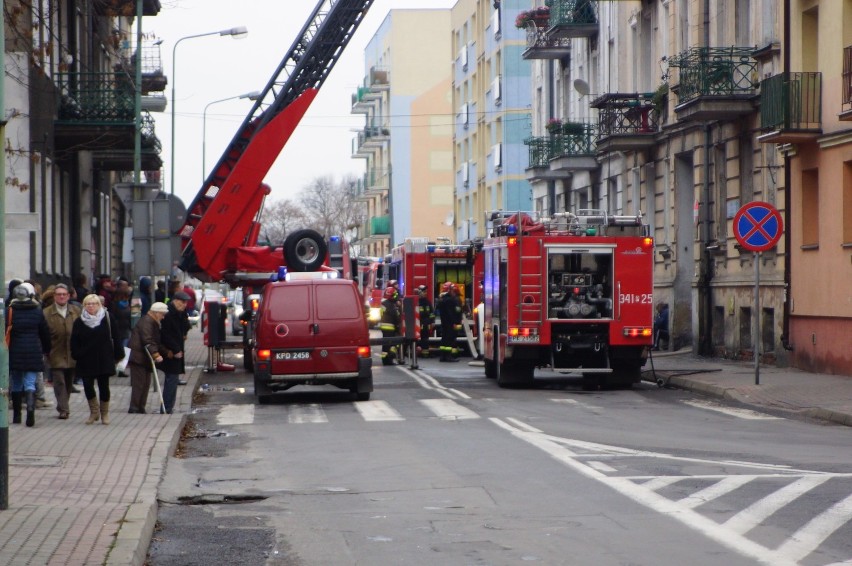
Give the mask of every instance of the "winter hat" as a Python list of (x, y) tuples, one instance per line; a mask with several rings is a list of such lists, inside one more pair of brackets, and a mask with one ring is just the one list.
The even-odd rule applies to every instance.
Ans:
[(168, 313), (168, 307), (165, 303), (161, 302), (156, 302), (151, 305), (149, 312), (162, 313)]

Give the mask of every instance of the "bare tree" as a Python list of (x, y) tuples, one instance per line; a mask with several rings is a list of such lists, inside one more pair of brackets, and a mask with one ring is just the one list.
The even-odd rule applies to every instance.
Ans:
[(361, 223), (363, 216), (363, 205), (356, 200), (357, 192), (357, 179), (353, 177), (344, 178), (341, 182), (335, 183), (332, 177), (325, 176), (317, 178), (300, 192), (299, 199), (310, 227), (315, 229), (325, 236), (342, 235), (350, 228)]
[(289, 232), (305, 227), (309, 222), (300, 206), (296, 203), (288, 199), (273, 201), (265, 207), (262, 217), (262, 228), (260, 234), (260, 240), (265, 241), (272, 245), (280, 245)]

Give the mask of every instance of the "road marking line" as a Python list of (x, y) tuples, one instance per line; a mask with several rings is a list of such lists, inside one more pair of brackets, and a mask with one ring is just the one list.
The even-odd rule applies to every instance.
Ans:
[(460, 405), (454, 401), (449, 399), (424, 399), (419, 401), (438, 417), (443, 420), (456, 420), (479, 419), (480, 415), (469, 409)]
[(217, 415), (217, 424), (222, 425), (233, 425), (252, 424), (254, 421), (254, 412), (255, 406), (252, 404), (229, 404), (222, 407)]
[(293, 424), (316, 423), (328, 423), (328, 419), (325, 412), (319, 404), (297, 404), (290, 407), (288, 411), (288, 422)]
[(777, 511), (814, 488), (829, 480), (829, 476), (807, 476), (798, 479), (761, 499), (734, 515), (725, 522), (724, 526), (740, 534), (744, 534), (760, 524), (766, 519)]
[(663, 477), (658, 477), (644, 483), (640, 484), (643, 487), (652, 491), (655, 491), (674, 484), (686, 477), (681, 476), (665, 476)]
[(776, 550), (783, 555), (789, 556), (798, 561), (803, 559), (815, 550), (830, 536), (838, 529), (852, 520), (852, 494), (818, 515), (797, 531), (784, 543)]
[(552, 398), (551, 401), (562, 404), (567, 404), (584, 408), (590, 410), (600, 410), (603, 408), (599, 406), (591, 405), (587, 404), (574, 399), (560, 398)]
[(434, 378), (428, 374), (422, 371), (415, 372), (403, 367), (398, 368), (408, 375), (425, 389), (435, 391), (451, 399), (460, 397), (463, 398), (470, 398), (469, 396), (463, 393), (448, 389), (442, 385)]
[(721, 413), (738, 418), (748, 420), (783, 420), (782, 418), (761, 413), (748, 409), (744, 409), (725, 407), (708, 402), (693, 400), (685, 400), (683, 403), (697, 408), (709, 410)]
[(680, 505), (641, 486), (628, 479), (606, 475), (577, 460), (572, 452), (544, 434), (526, 432), (496, 418), (490, 418), (491, 422), (508, 431), (517, 438), (541, 450), (559, 462), (585, 476), (606, 485), (637, 503), (643, 505), (656, 512), (674, 519), (724, 546), (769, 566), (794, 566), (797, 562), (784, 553), (766, 548), (723, 527), (714, 521), (693, 510)]
[(400, 421), (405, 420), (400, 413), (393, 409), (386, 401), (380, 400), (368, 401), (355, 403), (356, 408), (365, 421)]
[(689, 508), (695, 508), (726, 494), (754, 480), (757, 476), (745, 475), (733, 476), (725, 478), (706, 488), (698, 491), (678, 501), (679, 504), (684, 505)]
[(585, 463), (599, 472), (608, 473), (613, 473), (617, 471), (616, 469), (602, 462), (598, 461), (588, 461)]
[(518, 419), (512, 417), (508, 417), (505, 419), (514, 424), (518, 427), (523, 429), (529, 432), (536, 432), (541, 433), (544, 432)]

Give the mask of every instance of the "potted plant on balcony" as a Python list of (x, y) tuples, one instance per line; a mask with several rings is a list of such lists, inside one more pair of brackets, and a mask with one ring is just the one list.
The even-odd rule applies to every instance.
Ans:
[(654, 93), (651, 100), (654, 110), (660, 122), (665, 118), (667, 106), (669, 87), (667, 82), (662, 82)]
[(540, 6), (529, 10), (521, 11), (516, 18), (515, 22), (516, 28), (526, 28), (528, 23), (533, 23), (536, 27), (545, 28), (549, 26), (550, 8), (547, 6)]
[(545, 128), (551, 135), (561, 134), (563, 130), (563, 120), (556, 118), (550, 118), (546, 124)]

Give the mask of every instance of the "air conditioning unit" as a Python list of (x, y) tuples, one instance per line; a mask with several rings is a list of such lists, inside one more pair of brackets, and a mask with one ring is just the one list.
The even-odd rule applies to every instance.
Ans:
[(492, 89), (493, 101), (495, 105), (500, 103), (502, 98), (502, 76), (498, 75), (494, 80), (492, 84)]
[(462, 182), (464, 187), (469, 187), (469, 175), (470, 171), (469, 162), (467, 161), (462, 164), (461, 175)]
[(502, 170), (502, 143), (497, 143), (492, 147), (492, 151), (491, 153), (493, 169), (498, 172)]
[(501, 34), (501, 12), (500, 8), (497, 8), (492, 15), (492, 28), (495, 38), (499, 38)]
[(467, 71), (468, 67), (468, 46), (464, 45), (460, 51), (459, 56), (459, 62), (463, 70)]
[(460, 116), (462, 124), (466, 129), (469, 122), (469, 105), (470, 104), (466, 103), (461, 106)]

